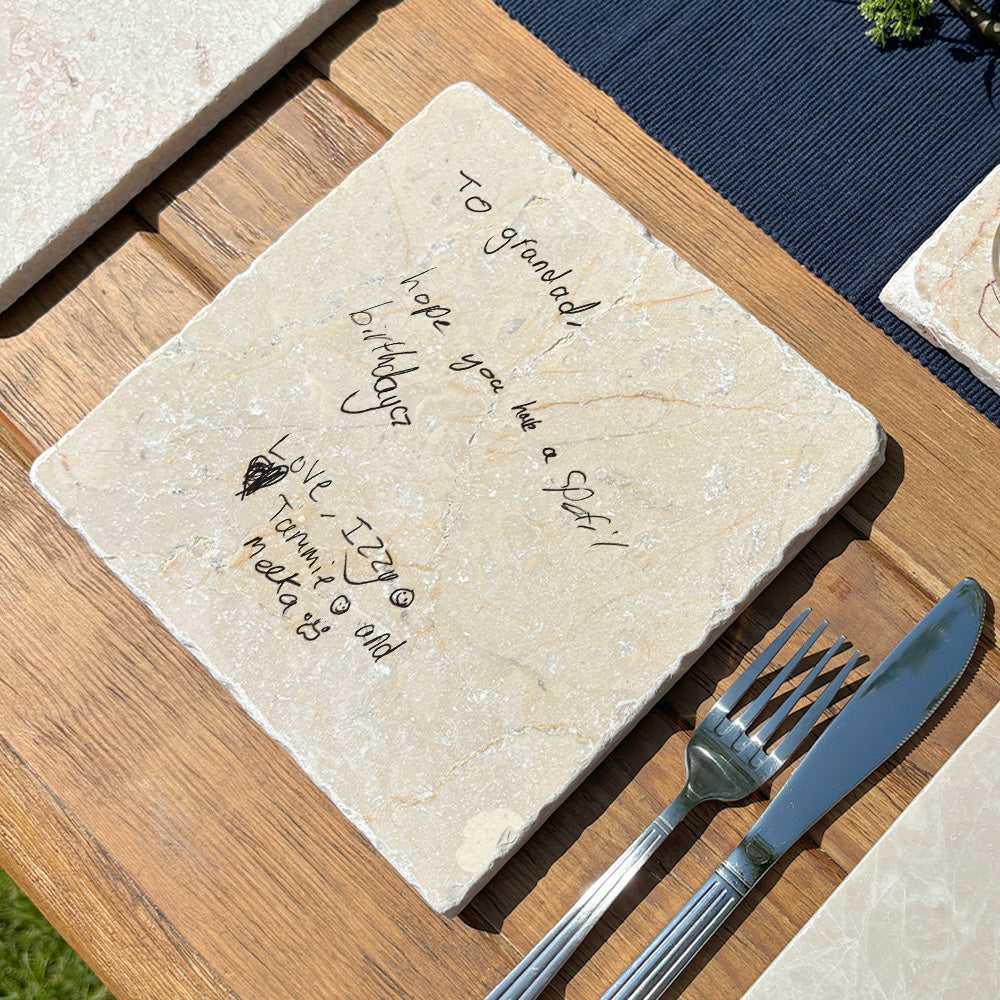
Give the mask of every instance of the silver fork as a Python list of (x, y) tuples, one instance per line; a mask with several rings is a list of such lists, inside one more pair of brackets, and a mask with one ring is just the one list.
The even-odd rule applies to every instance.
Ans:
[(843, 635), (838, 639), (757, 732), (750, 734), (748, 729), (795, 669), (829, 623), (823, 622), (801, 646), (756, 699), (733, 721), (727, 716), (810, 613), (807, 608), (747, 668), (739, 679), (725, 692), (694, 731), (686, 748), (686, 784), (678, 796), (639, 836), (548, 933), (488, 996), (485, 1000), (535, 1000), (614, 901), (685, 815), (702, 801), (737, 801), (763, 785), (786, 761), (829, 705), (861, 655), (855, 652), (789, 732), (769, 752), (764, 748), (790, 712), (845, 643)]

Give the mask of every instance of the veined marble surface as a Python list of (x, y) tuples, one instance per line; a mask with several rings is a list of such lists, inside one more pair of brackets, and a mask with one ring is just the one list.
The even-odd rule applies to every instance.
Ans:
[(919, 333), (963, 363), (985, 384), (1000, 393), (1000, 286), (994, 274), (991, 257), (994, 236), (1000, 223), (1000, 167), (996, 167), (948, 217), (929, 239), (915, 251), (879, 294), (882, 303)]
[(874, 418), (472, 85), (449, 88), (296, 225), (34, 466), (33, 480), (43, 493), (436, 909), (454, 913), (882, 461), (884, 437)]
[(987, 1000), (1000, 996), (1000, 873), (1000, 707), (994, 709), (916, 798), (745, 995), (743, 1000), (786, 1000), (791, 997), (808, 997), (812, 1000)]
[(4, 0), (0, 5), (0, 309), (5, 308), (148, 183), (354, 3), (350, 0), (242, 0), (234, 5), (203, 0), (131, 0), (127, 3), (103, 3), (92, 0)]

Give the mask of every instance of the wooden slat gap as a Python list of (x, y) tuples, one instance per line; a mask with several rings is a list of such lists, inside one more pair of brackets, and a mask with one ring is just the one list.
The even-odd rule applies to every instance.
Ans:
[(310, 67), (318, 73), (323, 86), (355, 115), (375, 130), (381, 131), (387, 141), (394, 134), (392, 129), (369, 112), (338, 86), (327, 76), (324, 69), (313, 62), (309, 59), (310, 50), (306, 49), (302, 54), (304, 60), (308, 62)]
[(166, 255), (174, 261), (180, 270), (190, 277), (192, 285), (200, 289), (209, 300), (214, 299), (225, 285), (217, 282), (204, 272), (196, 261), (159, 232), (154, 232), (155, 237), (164, 249)]
[(14, 339), (26, 332), (62, 302), (139, 233), (155, 233), (142, 218), (125, 207), (39, 280), (0, 315), (0, 344)]

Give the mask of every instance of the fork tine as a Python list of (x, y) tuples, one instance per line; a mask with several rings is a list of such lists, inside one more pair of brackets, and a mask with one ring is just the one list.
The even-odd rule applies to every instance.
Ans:
[(771, 752), (771, 756), (781, 763), (785, 762), (805, 736), (813, 727), (823, 712), (829, 707), (838, 691), (859, 660), (862, 653), (856, 651), (799, 721)]
[(778, 635), (744, 671), (739, 678), (718, 700), (713, 708), (713, 714), (726, 715), (747, 692), (752, 685), (809, 614), (811, 609), (806, 609)]
[(794, 707), (810, 688), (816, 679), (827, 665), (840, 650), (846, 640), (842, 634), (806, 676), (786, 698), (780, 707), (767, 721), (760, 729), (756, 735), (757, 740), (761, 746), (765, 746), (769, 740)]
[(739, 717), (736, 721), (736, 725), (742, 727), (745, 732), (762, 710), (771, 700), (777, 691), (798, 666), (801, 661), (827, 626), (828, 622), (824, 621), (800, 647), (784, 667), (772, 680), (764, 690)]

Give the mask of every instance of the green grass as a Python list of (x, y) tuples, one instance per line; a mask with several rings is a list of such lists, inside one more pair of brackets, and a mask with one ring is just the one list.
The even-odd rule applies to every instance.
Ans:
[(113, 1000), (110, 993), (57, 933), (9, 877), (0, 870), (0, 1000)]

